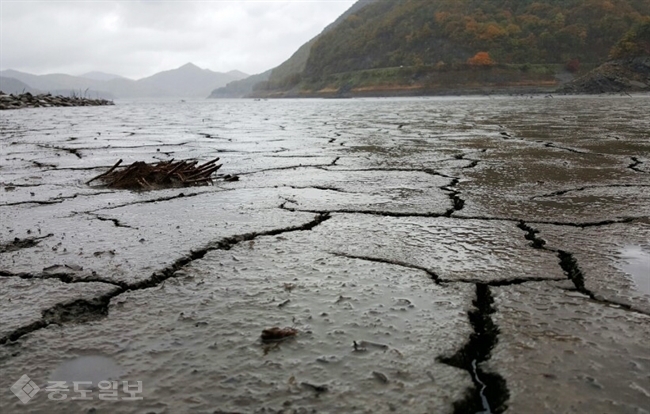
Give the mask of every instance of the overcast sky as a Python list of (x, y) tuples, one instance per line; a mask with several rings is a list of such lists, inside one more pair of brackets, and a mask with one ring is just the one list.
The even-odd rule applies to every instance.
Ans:
[(142, 0), (109, 1), (97, 0), (39, 1), (17, 0), (0, 0), (0, 69), (13, 69), (36, 74), (65, 73), (77, 75), (91, 71), (103, 71), (136, 79), (191, 62), (201, 67), (221, 72), (237, 69), (250, 74), (256, 74), (276, 66), (288, 58), (304, 43), (313, 37), (355, 3), (355, 0), (256, 0), (226, 1), (222, 0), (202, 1), (180, 0), (170, 1)]

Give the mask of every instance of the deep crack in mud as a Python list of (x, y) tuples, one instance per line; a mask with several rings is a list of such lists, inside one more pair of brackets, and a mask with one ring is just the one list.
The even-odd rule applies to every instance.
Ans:
[(588, 155), (599, 155), (601, 154), (596, 154), (583, 151), (574, 149), (574, 148), (563, 147), (551, 142), (545, 144), (545, 147), (549, 148), (553, 148), (566, 151), (577, 154)]
[[(512, 412), (545, 392), (555, 406), (589, 412), (606, 411), (602, 401), (631, 409), (639, 400), (635, 367), (643, 366), (648, 351), (634, 346), (646, 343), (647, 305), (643, 296), (616, 296), (612, 291), (630, 289), (631, 282), (602, 287), (600, 264), (589, 261), (602, 253), (605, 268), (619, 242), (626, 249), (626, 231), (639, 252), (650, 214), (644, 203), (648, 175), (645, 169), (647, 107), (640, 98), (607, 100), (603, 111), (599, 99), (569, 98), (548, 103), (506, 100), (399, 100), (399, 110), (391, 100), (272, 102), (214, 104), (150, 105), (140, 119), (124, 109), (118, 119), (95, 122), (91, 111), (75, 122), (19, 112), (0, 122), (7, 155), (1, 169), (11, 181), (0, 185), (8, 197), (0, 207), (3, 227), (19, 238), (6, 238), (0, 248), (0, 279), (7, 287), (7, 314), (14, 318), (2, 333), (2, 360), (12, 377), (39, 357), (52, 364), (90, 349), (103, 351), (145, 378), (155, 369), (138, 365), (143, 359), (154, 365), (163, 382), (150, 395), (173, 411), (242, 411), (235, 405), (244, 400), (260, 411), (349, 408), (362, 405), (380, 412)], [(78, 188), (102, 165), (116, 158), (208, 157), (222, 152), (228, 173), (245, 179), (190, 193), (86, 192)], [(260, 330), (272, 326), (294, 326), (301, 331), (296, 340), (262, 352), (256, 347)], [(364, 336), (369, 349), (336, 348), (348, 336)], [(327, 384), (328, 392), (314, 399), (313, 391), (292, 387), (292, 383)], [(567, 111), (579, 112), (590, 127), (559, 121)], [(207, 403), (203, 390), (207, 389), (230, 406)], [(184, 402), (163, 390), (187, 386)], [(617, 358), (621, 364), (599, 370), (597, 361)], [(600, 326), (618, 342), (608, 345), (595, 329)], [(313, 220), (292, 227), (299, 214), (317, 214)], [(588, 238), (606, 239), (618, 236), (611, 249)], [(35, 227), (56, 236), (27, 237)], [(362, 370), (360, 381), (344, 383)], [(141, 111), (145, 107), (126, 103), (126, 108)], [(597, 387), (606, 375), (616, 380)], [(40, 345), (52, 340), (52, 353)], [(117, 353), (111, 345), (129, 343)], [(435, 401), (436, 409), (419, 409)]]
[(439, 357), (439, 361), (452, 366), (466, 370), (472, 377), (474, 388), (468, 391), (464, 399), (454, 402), (454, 413), (458, 414), (473, 413), (503, 413), (507, 408), (507, 402), (509, 398), (509, 393), (505, 379), (497, 373), (485, 371), (480, 364), (490, 359), (490, 354), (498, 342), (499, 329), (492, 320), (491, 315), (496, 311), (492, 306), (493, 300), (489, 286), (482, 284), (476, 284), (476, 298), (473, 303), (475, 308), (468, 312), (468, 317), (473, 328), (473, 332), (465, 345), (457, 353), (450, 357)]
[(80, 299), (67, 303), (58, 304), (43, 311), (41, 319), (30, 324), (19, 328), (1, 338), (0, 339), (0, 345), (16, 341), (25, 335), (44, 328), (52, 324), (61, 325), (69, 323), (84, 323), (101, 319), (108, 315), (108, 307), (111, 299), (119, 294), (123, 293), (123, 290), (115, 290), (114, 293), (104, 295), (90, 299)]
[(538, 235), (540, 231), (527, 225), (524, 221), (520, 221), (518, 227), (522, 230), (526, 232), (525, 238), (531, 242), (531, 247), (538, 249), (543, 249), (547, 242), (541, 238), (537, 237), (537, 233)]
[(630, 169), (631, 169), (636, 172), (643, 173), (649, 173), (639, 168), (639, 166), (645, 164), (637, 157), (631, 157), (631, 160), (634, 162), (627, 167)]
[(104, 217), (98, 214), (92, 213), (87, 213), (93, 216), (95, 218), (101, 221), (106, 221), (111, 222), (113, 223), (115, 227), (127, 228), (132, 229), (138, 229), (133, 227), (132, 227), (121, 222), (119, 219), (111, 218)]
[(376, 257), (360, 256), (337, 252), (331, 253), (336, 256), (349, 258), (352, 259), (363, 260), (372, 262), (383, 263), (414, 269), (424, 271), (435, 283), (440, 283), (441, 281), (440, 277), (433, 271), (425, 267), (419, 266), (401, 261), (382, 258)]
[(8, 203), (0, 204), (0, 207), (8, 207), (15, 206), (32, 204), (43, 205), (48, 205), (59, 204), (63, 203), (68, 200), (72, 200), (81, 197), (93, 197), (98, 195), (109, 194), (113, 191), (105, 191), (103, 192), (82, 193), (78, 193), (68, 196), (60, 196), (56, 197), (46, 200), (29, 200), (17, 202)]
[[(606, 299), (597, 295), (585, 286), (585, 277), (576, 259), (573, 254), (561, 249), (553, 249), (546, 246), (546, 241), (537, 235), (541, 232), (530, 226), (525, 221), (520, 221), (517, 227), (526, 232), (525, 238), (531, 242), (530, 246), (534, 248), (551, 252), (556, 254), (559, 260), (559, 264), (569, 280), (574, 284), (575, 290), (590, 298), (591, 300), (604, 305), (619, 307), (626, 310), (643, 314), (650, 315), (650, 312), (638, 309), (629, 304), (610, 299)], [(608, 221), (601, 223), (587, 224), (575, 227), (585, 228), (597, 226), (604, 226), (619, 223), (628, 223), (632, 220), (626, 220), (622, 221)]]
[[(178, 259), (172, 264), (159, 271), (154, 273), (147, 279), (132, 284), (122, 284), (111, 293), (90, 299), (81, 299), (68, 303), (57, 304), (53, 307), (43, 311), (41, 320), (19, 328), (1, 338), (0, 345), (5, 344), (9, 341), (16, 341), (25, 335), (46, 327), (51, 324), (82, 323), (104, 317), (108, 314), (108, 307), (110, 300), (129, 290), (138, 290), (156, 287), (168, 279), (174, 277), (175, 273), (194, 261), (202, 259), (208, 253), (215, 250), (228, 250), (240, 243), (253, 240), (259, 237), (272, 236), (299, 231), (309, 231), (330, 218), (329, 214), (319, 214), (313, 220), (302, 225), (260, 232), (254, 232), (224, 238), (192, 252), (188, 255)], [(88, 280), (77, 280), (64, 273), (39, 277), (43, 278), (58, 278), (67, 283), (88, 283)], [(6, 273), (2, 276), (15, 276), (29, 279), (31, 275), (14, 275)]]
[(53, 234), (51, 233), (41, 237), (31, 237), (22, 239), (20, 238), (14, 238), (14, 240), (8, 243), (0, 244), (0, 253), (7, 253), (29, 248), (36, 246), (43, 240), (53, 236)]
[(591, 189), (616, 188), (641, 188), (650, 187), (650, 185), (642, 184), (611, 184), (607, 185), (594, 185), (557, 191), (550, 193), (531, 197), (531, 199), (549, 198), (554, 197), (565, 195), (569, 193), (576, 192), (580, 192)]
[(449, 197), (452, 202), (452, 208), (447, 211), (443, 216), (450, 218), (456, 212), (460, 211), (464, 208), (465, 202), (460, 196), (461, 193), (455, 188), (459, 183), (459, 178), (454, 178), (452, 182), (448, 185), (441, 187), (442, 190), (449, 192)]
[(113, 285), (120, 288), (126, 289), (128, 288), (128, 284), (124, 282), (115, 281), (108, 279), (94, 276), (90, 277), (86, 276), (81, 276), (75, 273), (57, 272), (29, 273), (13, 273), (2, 270), (0, 270), (0, 277), (15, 277), (28, 280), (37, 279), (45, 280), (48, 279), (56, 279), (62, 282), (71, 284), (76, 283), (103, 283)]

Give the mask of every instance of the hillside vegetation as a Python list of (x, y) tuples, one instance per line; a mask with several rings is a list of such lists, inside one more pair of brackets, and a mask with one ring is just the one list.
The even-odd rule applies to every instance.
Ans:
[(635, 27), (628, 31), (625, 35), (613, 48), (610, 57), (613, 59), (626, 59), (650, 56), (650, 18), (642, 24)]
[(610, 54), (611, 60), (585, 75), (574, 80), (563, 86), (560, 92), (575, 93), (598, 93), (621, 92), (650, 92), (650, 19), (648, 21), (631, 29), (624, 36), (614, 47)]
[(613, 48), (630, 29), (646, 21), (650, 15), (650, 0), (378, 0), (347, 15), (338, 25), (312, 41), (309, 55), (302, 71), (272, 82), (256, 85), (258, 95), (281, 93), (292, 89), (307, 93), (323, 90), (394, 89), (421, 89), (457, 86), (462, 89), (468, 87), (515, 85), (557, 86), (560, 80), (583, 74), (607, 60)]
[(574, 59), (591, 63), (604, 61), (612, 47), (629, 29), (650, 14), (650, 1), (645, 0), (441, 0), (406, 0), (398, 2), (385, 0), (368, 6), (348, 18), (335, 29), (322, 36), (313, 44), (304, 75), (312, 79), (335, 73), (383, 67), (446, 64), (463, 62), (480, 52), (487, 52), (494, 62), (528, 64), (553, 63), (567, 63)]
[(302, 46), (286, 61), (277, 67), (273, 69), (269, 81), (272, 85), (284, 86), (296, 84), (305, 68), (310, 55), (311, 48), (322, 36), (334, 30), (349, 19), (353, 15), (368, 6), (382, 0), (359, 0), (344, 13), (332, 23), (326, 27), (321, 33)]

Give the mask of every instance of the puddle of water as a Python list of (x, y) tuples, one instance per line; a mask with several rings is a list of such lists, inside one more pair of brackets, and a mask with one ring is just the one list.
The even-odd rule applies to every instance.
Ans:
[(631, 276), (640, 292), (650, 295), (650, 251), (646, 250), (639, 246), (633, 245), (625, 246), (621, 251), (621, 261), (619, 265), (622, 270)]
[(118, 378), (122, 372), (122, 368), (114, 361), (109, 357), (94, 355), (96, 356), (82, 356), (62, 362), (52, 373), (50, 379), (53, 381), (65, 381), (69, 384), (76, 382), (92, 382), (92, 386), (87, 385), (88, 388), (97, 387), (97, 382)]

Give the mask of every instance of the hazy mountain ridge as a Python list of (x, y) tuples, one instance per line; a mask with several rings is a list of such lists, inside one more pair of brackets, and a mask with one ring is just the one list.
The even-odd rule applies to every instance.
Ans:
[(206, 69), (202, 69), (189, 63), (179, 68), (162, 72), (153, 75), (139, 80), (133, 80), (115, 75), (98, 72), (91, 72), (83, 76), (75, 76), (64, 74), (55, 74), (37, 75), (11, 70), (1, 71), (0, 75), (5, 78), (12, 78), (23, 83), (36, 90), (53, 93), (58, 92), (73, 92), (79, 95), (87, 94), (92, 97), (96, 95), (108, 98), (141, 98), (164, 97), (197, 97), (204, 98), (215, 88), (247, 76), (244, 72), (232, 71), (226, 73), (214, 72)]
[(17, 94), (24, 93), (28, 92), (34, 94), (40, 93), (40, 91), (31, 87), (23, 82), (14, 78), (2, 76), (0, 76), (0, 91), (9, 94)]
[(256, 85), (262, 82), (268, 81), (272, 71), (273, 70), (269, 70), (260, 74), (250, 76), (244, 79), (228, 83), (226, 86), (213, 90), (207, 98), (215, 99), (219, 98), (223, 99), (242, 98), (248, 96)]
[(12, 70), (0, 71), (0, 90), (6, 93), (13, 94), (18, 94), (28, 92), (33, 94), (50, 93), (54, 95), (71, 96), (83, 96), (95, 98), (110, 99), (115, 99), (115, 95), (105, 90), (95, 89), (95, 86), (87, 81), (85, 83), (73, 76), (61, 74), (57, 74), (38, 76)]
[(198, 97), (205, 98), (214, 88), (224, 86), (228, 83), (235, 80), (239, 80), (243, 77), (237, 73), (233, 74), (220, 73), (211, 71), (206, 69), (202, 69), (195, 65), (189, 63), (176, 69), (160, 72), (149, 77), (141, 79), (135, 82), (141, 85), (145, 85), (165, 92), (168, 96), (191, 97)]
[(100, 81), (109, 81), (115, 79), (128, 79), (124, 77), (119, 75), (117, 75), (103, 72), (99, 71), (92, 71), (78, 76), (80, 77), (93, 80)]

